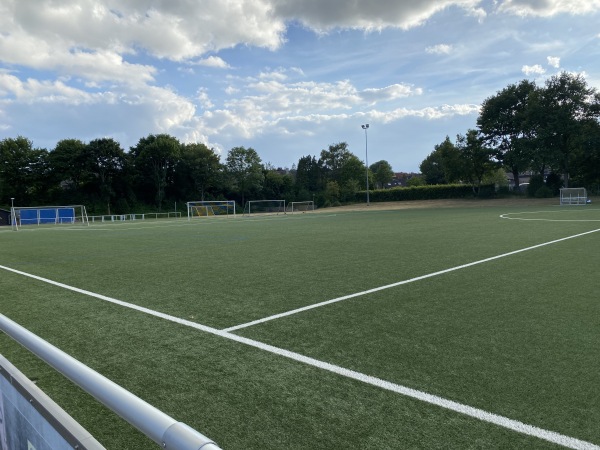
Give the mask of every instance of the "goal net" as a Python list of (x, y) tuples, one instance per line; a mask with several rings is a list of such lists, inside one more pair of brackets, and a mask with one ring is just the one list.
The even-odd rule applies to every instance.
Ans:
[(89, 222), (85, 206), (81, 205), (71, 205), (67, 206), (46, 206), (24, 207), (11, 207), (11, 224), (13, 229), (16, 230), (23, 226), (28, 226), (76, 224), (89, 225)]
[(245, 205), (243, 215), (259, 214), (286, 214), (285, 205), (285, 200), (255, 200), (253, 201), (247, 201)]
[(560, 205), (585, 205), (588, 199), (587, 196), (587, 192), (585, 188), (561, 188), (560, 191)]
[(235, 201), (231, 200), (223, 200), (219, 201), (190, 201), (186, 203), (187, 207), (188, 219), (203, 217), (222, 216), (235, 216)]
[(314, 211), (314, 202), (312, 201), (301, 201), (297, 202), (290, 202), (287, 207), (287, 211), (291, 213), (291, 214), (298, 213), (302, 213), (310, 211)]

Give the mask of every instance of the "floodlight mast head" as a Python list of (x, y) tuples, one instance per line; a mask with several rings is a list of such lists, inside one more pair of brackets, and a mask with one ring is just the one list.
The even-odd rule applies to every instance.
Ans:
[(362, 125), (362, 128), (365, 130), (369, 128), (369, 124), (366, 124)]

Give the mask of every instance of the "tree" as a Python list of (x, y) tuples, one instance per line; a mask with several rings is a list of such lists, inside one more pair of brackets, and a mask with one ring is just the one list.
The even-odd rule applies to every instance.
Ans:
[(115, 183), (122, 173), (125, 167), (126, 161), (126, 157), (124, 151), (118, 142), (111, 138), (101, 138), (90, 141), (83, 151), (84, 165), (92, 176), (90, 184), (99, 197), (102, 204), (107, 206), (107, 213), (111, 215), (111, 201), (115, 196)]
[(348, 149), (348, 146), (346, 142), (341, 142), (339, 143), (330, 145), (327, 150), (322, 150), (320, 156), (319, 163), (327, 180), (335, 181), (339, 184), (342, 174), (342, 169), (345, 163), (348, 162), (352, 154)]
[(322, 168), (315, 156), (305, 156), (299, 159), (296, 171), (296, 188), (298, 191), (305, 190), (310, 193), (314, 193), (321, 189), (322, 173)]
[(600, 116), (600, 94), (593, 88), (588, 87), (583, 76), (562, 72), (561, 74), (551, 77), (546, 83), (542, 92), (540, 104), (543, 112), (540, 129), (540, 137), (545, 146), (552, 154), (554, 167), (562, 172), (565, 186), (569, 187), (570, 170), (573, 156), (581, 146), (581, 135), (590, 121), (597, 121)]
[(268, 199), (288, 199), (292, 194), (293, 178), (289, 175), (280, 173), (280, 170), (271, 167), (265, 169), (263, 173), (264, 177), (263, 189), (263, 196)]
[(497, 163), (492, 159), (493, 155), (493, 150), (485, 145), (477, 130), (470, 129), (465, 136), (458, 134), (456, 147), (460, 154), (462, 177), (463, 180), (471, 183), (475, 194), (479, 193), (479, 189), (485, 176), (494, 172), (497, 167)]
[(177, 171), (179, 183), (179, 192), (185, 197), (198, 197), (202, 201), (211, 192), (214, 199), (216, 191), (220, 190), (222, 182), (222, 174), (223, 166), (221, 165), (219, 155), (216, 154), (214, 150), (201, 143), (183, 144), (181, 159)]
[(16, 138), (6, 138), (0, 141), (0, 194), (7, 197), (14, 197), (20, 205), (27, 205), (31, 202), (46, 202), (48, 187), (47, 182), (48, 176), (48, 152), (44, 149), (34, 149), (32, 142), (24, 137), (20, 136)]
[(390, 164), (385, 160), (381, 160), (372, 164), (370, 167), (370, 170), (373, 174), (373, 179), (377, 188), (381, 189), (388, 183), (392, 181), (394, 177), (394, 173), (392, 168)]
[(257, 152), (253, 148), (235, 147), (228, 152), (226, 160), (226, 169), (232, 182), (233, 186), (239, 193), (241, 197), (241, 202), (244, 206), (246, 196), (253, 191), (258, 192), (262, 186), (263, 180), (263, 171), (262, 162)]
[(537, 120), (533, 120), (532, 113), (532, 100), (538, 93), (535, 83), (523, 79), (519, 84), (512, 84), (495, 95), (484, 100), (477, 121), (477, 125), (483, 136), (484, 141), (496, 150), (496, 158), (504, 164), (513, 174), (515, 185), (519, 186), (519, 173), (531, 167), (532, 156), (530, 152), (531, 148), (531, 140), (534, 136)]
[[(338, 183), (340, 187), (340, 197), (342, 201), (351, 201), (359, 190), (363, 188), (366, 189), (366, 181), (367, 171), (365, 166), (361, 160), (356, 155), (349, 153), (342, 166), (339, 174)], [(369, 184), (370, 189), (373, 187), (372, 183)], [(371, 173), (368, 178), (372, 178)]]
[(68, 204), (72, 197), (76, 197), (80, 192), (83, 182), (89, 178), (89, 174), (84, 163), (84, 155), (86, 148), (86, 144), (80, 140), (76, 139), (65, 139), (59, 141), (54, 148), (48, 155), (49, 170), (52, 186), (56, 190), (67, 197), (66, 199)]
[[(327, 150), (322, 150), (320, 155), (319, 164), (323, 172), (326, 182), (335, 181), (336, 187), (332, 192), (337, 190), (339, 199), (346, 201), (352, 199), (355, 193), (359, 190), (361, 186), (366, 186), (366, 168), (362, 161), (355, 155), (349, 151), (347, 143), (342, 142), (330, 145)], [(328, 195), (332, 198), (336, 196)]]
[(461, 179), (462, 171), (460, 153), (454, 144), (450, 140), (447, 135), (446, 138), (442, 143), (435, 146), (433, 152), (420, 164), (420, 170), (424, 177), (427, 184), (446, 184), (455, 182)]
[[(573, 183), (577, 186), (581, 186), (590, 187), (594, 186), (598, 189), (600, 185), (600, 122), (593, 120), (587, 120), (582, 126), (582, 130), (576, 144), (576, 150), (572, 156), (573, 157), (570, 169), (574, 176), (572, 177)], [(563, 186), (555, 183), (554, 191)], [(552, 186), (547, 179), (547, 185)]]
[(138, 182), (142, 188), (147, 184), (146, 179), (149, 179), (155, 193), (155, 202), (160, 212), (167, 188), (167, 187), (173, 184), (175, 168), (180, 159), (181, 151), (181, 143), (175, 138), (165, 134), (151, 135), (141, 138), (136, 146), (131, 148), (131, 154), (138, 177)]

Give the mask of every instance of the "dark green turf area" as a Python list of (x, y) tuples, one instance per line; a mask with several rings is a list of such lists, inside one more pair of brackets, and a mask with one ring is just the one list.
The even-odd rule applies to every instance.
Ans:
[[(557, 208), (482, 207), (309, 214), (252, 218), (163, 221), (0, 232), (0, 265), (220, 329), (350, 294), (390, 284), (600, 228), (600, 211), (592, 208)], [(235, 333), (346, 368), (600, 445), (600, 358), (600, 304), (598, 300), (599, 232), (245, 328)], [(0, 269), (0, 312), (159, 408), (217, 441), (224, 449), (447, 448), (551, 448), (555, 445), (266, 352)], [(109, 448), (138, 449), (154, 448), (152, 443), (2, 333), (0, 351)], [(502, 213), (525, 213), (512, 216), (529, 221), (500, 219)]]

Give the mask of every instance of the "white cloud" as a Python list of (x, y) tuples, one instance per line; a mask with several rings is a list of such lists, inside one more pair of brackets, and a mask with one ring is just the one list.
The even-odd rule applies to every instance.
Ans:
[(215, 68), (227, 69), (232, 67), (228, 63), (221, 58), (216, 56), (210, 56), (203, 59), (198, 60), (195, 64), (208, 67)]
[(556, 57), (548, 56), (547, 58), (547, 62), (549, 66), (556, 68), (559, 68), (560, 66), (560, 57)]
[(532, 66), (526, 65), (522, 66), (522, 71), (525, 75), (529, 76), (530, 75), (540, 75), (545, 73), (546, 71), (541, 65), (537, 64)]
[(388, 101), (413, 95), (422, 95), (422, 89), (420, 88), (415, 89), (411, 86), (404, 84), (395, 84), (381, 89), (373, 88), (366, 89), (359, 93), (360, 97), (371, 104), (383, 101)]
[(426, 53), (439, 55), (450, 54), (452, 50), (452, 46), (447, 44), (441, 44), (437, 45), (428, 47), (425, 49)]
[(198, 92), (197, 94), (197, 98), (203, 109), (210, 109), (214, 107), (214, 105), (210, 98), (206, 89), (201, 88)]
[(548, 17), (560, 14), (583, 15), (600, 11), (600, 0), (503, 0), (499, 7), (499, 11), (506, 12), (520, 16), (535, 16)]
[(261, 72), (258, 77), (259, 79), (264, 80), (272, 80), (281, 81), (281, 82), (285, 81), (288, 77), (283, 69), (278, 70), (265, 72)]

